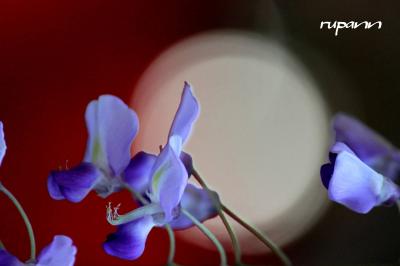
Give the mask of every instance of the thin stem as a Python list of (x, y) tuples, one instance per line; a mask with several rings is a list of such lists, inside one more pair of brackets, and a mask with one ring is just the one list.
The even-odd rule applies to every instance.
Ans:
[(136, 199), (140, 201), (140, 203), (144, 205), (149, 203), (142, 195), (133, 189), (127, 184), (124, 184), (123, 187), (129, 191)]
[(257, 229), (247, 223), (234, 213), (228, 208), (222, 204), (221, 203), (222, 210), (235, 220), (254, 235), (262, 242), (272, 250), (280, 259), (283, 263), (283, 264), (287, 266), (291, 266), (292, 264), (290, 260), (282, 250), (270, 239), (265, 235), (263, 234)]
[(168, 258), (167, 265), (176, 265), (174, 264), (175, 250), (176, 245), (175, 242), (175, 238), (174, 233), (170, 225), (168, 223), (165, 227), (168, 233), (170, 243), (169, 248), (170, 246)]
[(213, 242), (220, 254), (220, 265), (224, 266), (227, 265), (227, 260), (226, 255), (224, 249), (222, 245), (212, 232), (205, 226), (193, 216), (186, 210), (183, 208), (182, 207), (181, 212), (188, 218)]
[(239, 242), (237, 237), (235, 233), (223, 212), (222, 212), (220, 204), (214, 196), (205, 181), (201, 177), (199, 173), (193, 168), (192, 170), (192, 174), (194, 177), (204, 189), (208, 192), (210, 197), (213, 201), (213, 202), (216, 207), (218, 214), (224, 225), (230, 237), (232, 244), (232, 246), (234, 251), (235, 261), (236, 265), (242, 265), (241, 258), (241, 251)]
[(30, 241), (30, 260), (33, 261), (36, 259), (36, 249), (34, 233), (31, 224), (27, 215), (23, 209), (21, 205), (11, 192), (5, 188), (3, 184), (0, 181), (0, 191), (2, 191), (13, 203), (19, 212), (24, 222), (27, 229)]
[(4, 250), (5, 248), (5, 247), (2, 241), (0, 239), (0, 250)]

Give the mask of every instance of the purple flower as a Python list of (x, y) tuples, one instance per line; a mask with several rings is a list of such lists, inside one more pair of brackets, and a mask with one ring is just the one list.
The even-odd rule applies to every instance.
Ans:
[(1, 166), (3, 158), (4, 158), (6, 150), (6, 145), (4, 136), (3, 125), (3, 124), (0, 120), (0, 166)]
[(91, 101), (87, 107), (85, 115), (88, 132), (88, 138), (87, 147), (83, 163), (71, 169), (51, 172), (48, 178), (48, 189), (51, 197), (57, 200), (66, 199), (73, 202), (78, 202), (84, 199), (90, 191), (95, 190), (102, 197), (106, 197), (110, 194), (120, 189), (121, 185), (123, 172), (130, 163), (131, 155), (130, 153), (131, 145), (138, 131), (138, 119), (136, 113), (125, 104), (117, 97), (109, 95), (103, 95), (97, 100)]
[(394, 180), (400, 175), (400, 154), (399, 150), (381, 136), (356, 119), (343, 113), (338, 113), (333, 120), (333, 128), (335, 132), (335, 142), (343, 142), (356, 154), (359, 159), (376, 171), (389, 178)]
[(0, 266), (28, 266), (32, 265), (41, 266), (70, 266), (74, 265), (77, 248), (73, 245), (72, 241), (69, 237), (61, 235), (56, 235), (51, 243), (42, 250), (37, 259), (37, 262), (34, 263), (30, 262), (24, 263), (4, 249), (0, 250)]
[[(192, 168), (192, 161), (191, 156), (181, 151), (183, 146), (189, 138), (193, 125), (199, 114), (199, 106), (189, 84), (185, 83), (180, 105), (176, 114), (169, 133), (168, 142), (158, 156), (144, 153), (140, 153), (133, 158), (124, 175), (125, 181), (140, 192), (144, 192), (150, 203), (143, 206), (125, 215), (112, 214), (110, 208), (108, 214), (108, 221), (118, 226), (117, 231), (109, 236), (103, 246), (107, 254), (132, 261), (142, 255), (147, 237), (152, 228), (156, 226), (162, 227), (169, 223), (173, 229), (183, 229), (193, 226), (192, 222), (180, 213), (182, 206), (200, 221), (204, 221), (216, 215), (217, 211), (214, 202), (207, 191), (188, 183), (188, 177)], [(216, 192), (212, 196), (217, 198)]]
[(331, 200), (337, 202), (358, 213), (368, 213), (373, 207), (381, 205), (391, 205), (399, 199), (400, 195), (400, 188), (388, 178), (378, 173), (365, 163), (345, 144), (341, 142), (338, 142), (331, 148), (329, 156), (330, 163), (326, 164), (321, 167), (321, 178), (324, 185), (328, 190), (328, 195)]

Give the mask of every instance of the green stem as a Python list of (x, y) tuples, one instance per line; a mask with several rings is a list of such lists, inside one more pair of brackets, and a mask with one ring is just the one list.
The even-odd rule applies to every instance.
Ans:
[(218, 214), (224, 225), (230, 237), (232, 244), (232, 245), (234, 251), (235, 261), (236, 265), (242, 265), (241, 258), (241, 251), (239, 242), (237, 237), (235, 233), (223, 212), (222, 212), (220, 204), (214, 196), (205, 181), (201, 177), (199, 173), (193, 168), (192, 173), (193, 176), (204, 189), (208, 192), (210, 197), (213, 201), (216, 207)]
[(9, 190), (8, 191), (0, 181), (0, 191), (2, 191), (13, 203), (19, 212), (24, 222), (27, 229), (30, 241), (30, 260), (33, 261), (36, 259), (36, 249), (34, 233), (30, 222), (28, 217), (23, 209), (21, 205), (18, 201)]
[(2, 241), (0, 239), (0, 250), (5, 250), (5, 247)]
[(141, 204), (146, 205), (144, 204), (149, 204), (149, 202), (139, 193), (133, 189), (127, 184), (124, 184), (123, 187), (129, 191), (136, 199), (140, 201)]
[(188, 218), (213, 242), (220, 254), (220, 265), (223, 266), (227, 265), (227, 260), (226, 255), (224, 249), (222, 245), (212, 232), (205, 226), (193, 216), (186, 210), (182, 207), (181, 212)]
[(175, 250), (176, 245), (175, 242), (175, 238), (174, 233), (170, 225), (168, 223), (165, 227), (168, 233), (170, 243), (169, 248), (170, 246), (169, 252), (167, 264), (170, 265), (176, 265), (174, 264)]
[(270, 239), (265, 235), (263, 234), (257, 229), (247, 223), (234, 213), (228, 208), (222, 204), (221, 203), (222, 210), (235, 220), (254, 235), (262, 242), (267, 246), (279, 257), (283, 264), (287, 266), (291, 266), (292, 264), (290, 260), (282, 250)]

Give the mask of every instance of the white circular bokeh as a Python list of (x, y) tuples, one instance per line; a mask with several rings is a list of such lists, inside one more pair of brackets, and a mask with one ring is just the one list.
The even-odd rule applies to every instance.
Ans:
[[(329, 137), (329, 125), (327, 109), (317, 87), (303, 66), (286, 49), (275, 42), (249, 33), (218, 31), (197, 35), (179, 42), (158, 56), (145, 72), (134, 91), (131, 106), (137, 111), (140, 121), (140, 131), (134, 145), (134, 152), (141, 150), (158, 153), (159, 145), (166, 143), (169, 128), (179, 103), (184, 81), (188, 81), (194, 88), (194, 93), (201, 104), (201, 113), (190, 138), (184, 149), (192, 155), (196, 167), (212, 188), (218, 192), (224, 203), (243, 217), (263, 230), (280, 245), (287, 244), (300, 236), (314, 224), (327, 204), (326, 193), (320, 183), (319, 168), (324, 159)], [(267, 250), (239, 226), (235, 225), (245, 254), (255, 254)], [(228, 248), (230, 240), (220, 221), (216, 218), (206, 223)], [(209, 243), (194, 228), (187, 231), (179, 236), (204, 247)]]

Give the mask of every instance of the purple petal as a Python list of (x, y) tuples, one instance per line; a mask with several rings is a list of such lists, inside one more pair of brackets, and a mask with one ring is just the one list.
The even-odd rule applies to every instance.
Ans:
[(176, 113), (169, 133), (169, 137), (176, 135), (180, 136), (182, 139), (182, 144), (186, 144), (185, 143), (189, 136), (193, 125), (199, 114), (200, 108), (196, 98), (193, 94), (191, 85), (189, 83), (185, 82), (180, 104)]
[(79, 202), (85, 198), (86, 196), (94, 186), (100, 177), (100, 172), (93, 164), (89, 163), (82, 163), (77, 166), (73, 168), (68, 170), (52, 171), (48, 178), (48, 183), (47, 183), (50, 196), (55, 200), (59, 200), (66, 199), (72, 202)]
[(1, 121), (0, 122), (0, 166), (1, 166), (3, 158), (4, 158), (6, 150), (6, 145), (4, 136), (3, 125)]
[(182, 151), (180, 154), (180, 158), (184, 165), (188, 174), (188, 177), (190, 177), (193, 171), (193, 160), (191, 156), (187, 153)]
[(350, 116), (343, 114), (337, 114), (333, 120), (333, 127), (336, 133), (336, 141), (345, 143), (360, 159), (375, 170), (392, 179), (396, 178), (400, 170), (400, 160), (396, 160), (396, 154), (398, 152), (388, 141), (358, 120)]
[(73, 244), (72, 240), (69, 237), (61, 235), (56, 235), (51, 243), (42, 250), (38, 257), (38, 265), (43, 266), (70, 266), (74, 265), (76, 253), (77, 253), (77, 248)]
[(123, 174), (123, 178), (125, 182), (129, 184), (134, 190), (140, 193), (144, 192), (149, 188), (151, 176), (151, 171), (153, 167), (156, 160), (157, 156), (147, 153), (142, 151), (136, 154), (131, 160), (129, 164), (125, 170)]
[(14, 256), (9, 253), (5, 250), (4, 249), (0, 249), (0, 266), (24, 266), (25, 264), (20, 261)]
[(156, 161), (152, 170), (152, 175), (151, 194), (154, 201), (159, 202), (165, 213), (165, 218), (166, 222), (172, 220), (173, 216), (173, 209), (178, 205), (180, 201), (188, 180), (188, 174), (181, 160), (168, 143), (161, 152)]
[(138, 118), (135, 112), (126, 105), (123, 101), (116, 97), (111, 95), (103, 95), (97, 100), (91, 102), (87, 107), (85, 116), (89, 135), (86, 153), (85, 157), (85, 161), (93, 163), (109, 174), (115, 176), (119, 176), (129, 163), (131, 157), (130, 152), (132, 143), (137, 133), (139, 125)]
[(392, 183), (387, 180), (364, 163), (354, 155), (344, 151), (337, 155), (333, 174), (329, 184), (329, 198), (334, 201), (344, 205), (354, 211), (360, 213), (367, 213), (374, 207), (381, 204), (390, 199), (398, 197), (397, 187)]
[(106, 253), (110, 255), (118, 257), (122, 259), (131, 260), (135, 260), (143, 254), (147, 237), (154, 225), (153, 218), (150, 216), (144, 216), (144, 217), (128, 223), (118, 226), (117, 230), (115, 233), (108, 235), (103, 247)]
[(326, 189), (330, 188), (329, 187), (329, 183), (332, 177), (333, 172), (334, 168), (334, 164), (330, 163), (328, 163), (323, 165), (322, 164), (320, 171), (321, 180)]
[(337, 154), (343, 151), (345, 151), (352, 154), (357, 156), (345, 143), (341, 142), (335, 142), (335, 144), (331, 147), (330, 152), (332, 154)]
[[(200, 221), (203, 222), (208, 219), (215, 217), (217, 214), (217, 210), (214, 201), (218, 202), (219, 201), (217, 193), (212, 192), (214, 199), (212, 199), (207, 191), (203, 189), (197, 187), (191, 184), (187, 184), (181, 202), (181, 207), (184, 208), (196, 218)], [(180, 215), (169, 223), (173, 229), (179, 230), (188, 228), (193, 226), (193, 222), (184, 215), (180, 214)]]

